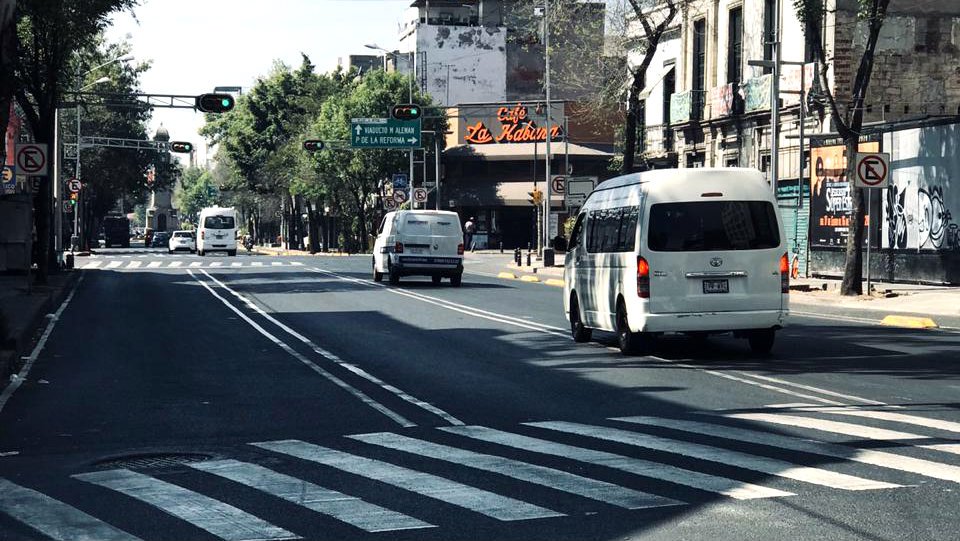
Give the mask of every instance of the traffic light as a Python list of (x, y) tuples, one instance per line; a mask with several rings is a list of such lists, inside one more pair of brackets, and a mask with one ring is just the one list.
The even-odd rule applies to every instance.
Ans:
[(535, 206), (541, 205), (543, 201), (543, 192), (535, 188), (532, 192), (528, 192), (529, 197), (528, 202)]
[(71, 193), (70, 196), (70, 204), (75, 206), (77, 203), (79, 195), (78, 193)]
[(210, 93), (200, 95), (196, 97), (195, 107), (202, 112), (215, 113), (224, 113), (233, 109), (235, 105), (235, 99), (229, 94), (224, 94)]
[(188, 142), (170, 142), (170, 151), (176, 153), (191, 153), (194, 149), (192, 143)]
[(392, 112), (392, 117), (398, 120), (403, 120), (408, 121), (420, 119), (422, 115), (422, 111), (421, 107), (415, 104), (398, 104), (393, 107)]
[(323, 150), (325, 146), (324, 142), (321, 140), (308, 140), (303, 142), (303, 149), (309, 152), (314, 152)]

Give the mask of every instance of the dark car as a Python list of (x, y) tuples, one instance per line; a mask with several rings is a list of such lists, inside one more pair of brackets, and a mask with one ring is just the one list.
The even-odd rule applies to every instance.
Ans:
[(161, 231), (162, 232), (154, 232), (151, 242), (150, 247), (162, 247), (166, 248), (168, 244), (170, 237), (169, 233)]

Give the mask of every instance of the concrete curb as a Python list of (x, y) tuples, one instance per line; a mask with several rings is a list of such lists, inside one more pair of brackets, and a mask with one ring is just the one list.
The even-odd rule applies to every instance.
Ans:
[(565, 283), (564, 280), (551, 278), (544, 281), (544, 284), (549, 286), (560, 287), (564, 287)]
[(518, 278), (516, 275), (510, 272), (501, 272), (496, 276), (499, 278), (505, 279), (509, 279), (513, 280)]
[(540, 282), (540, 280), (537, 276), (531, 275), (524, 275), (519, 278), (521, 281), (534, 283), (536, 282)]
[(897, 315), (888, 315), (881, 320), (882, 325), (892, 326), (916, 329), (938, 328), (937, 323), (930, 318), (924, 317)]

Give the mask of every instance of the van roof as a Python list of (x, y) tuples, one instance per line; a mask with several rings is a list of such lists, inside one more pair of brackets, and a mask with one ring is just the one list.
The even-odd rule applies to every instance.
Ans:
[(399, 215), (415, 214), (422, 215), (431, 215), (438, 216), (455, 217), (459, 217), (456, 212), (448, 211), (444, 211), (421, 209), (417, 209), (413, 210), (406, 210), (392, 211)]
[(765, 194), (770, 195), (771, 190), (762, 173), (756, 169), (724, 167), (725, 168), (694, 168), (660, 169), (624, 175), (602, 182), (590, 195), (584, 205), (585, 208), (602, 197), (604, 193), (634, 186), (643, 186), (643, 191), (656, 198), (662, 197), (675, 197), (685, 192), (705, 190), (721, 192), (729, 196), (740, 197), (749, 196), (756, 197), (758, 188), (762, 188)]

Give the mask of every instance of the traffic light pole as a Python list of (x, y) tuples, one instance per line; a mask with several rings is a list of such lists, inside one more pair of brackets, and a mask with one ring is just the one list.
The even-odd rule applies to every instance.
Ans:
[(544, 267), (553, 266), (554, 260), (554, 253), (549, 243), (551, 208), (551, 193), (552, 189), (551, 168), (552, 125), (550, 75), (550, 39), (549, 35), (550, 29), (549, 21), (551, 0), (544, 0), (544, 7), (545, 80), (546, 114), (546, 127), (547, 139), (545, 157), (546, 155), (543, 225), (542, 259)]
[[(76, 130), (77, 152), (75, 163), (75, 178), (79, 180), (81, 171), (81, 147), (80, 143), (81, 135), (81, 109), (79, 101), (76, 104)], [(77, 203), (74, 207), (73, 234), (71, 238), (71, 252), (76, 251), (79, 247), (79, 226), (80, 200), (78, 195)], [(77, 76), (76, 87), (78, 92), (81, 87), (82, 79), (82, 74), (78, 69)]]
[[(409, 191), (408, 196), (408, 200), (410, 203), (410, 209), (416, 209), (416, 203), (414, 200), (414, 150), (412, 149), (408, 151), (409, 161), (409, 178), (408, 187)], [(412, 72), (409, 76), (408, 81), (408, 103), (413, 103), (413, 82), (415, 75), (415, 67), (412, 61), (409, 66), (413, 67)]]

